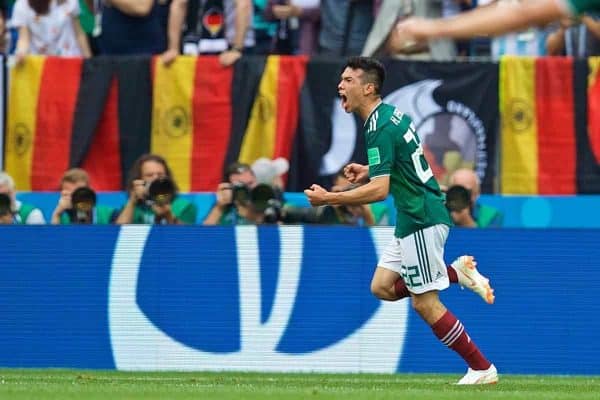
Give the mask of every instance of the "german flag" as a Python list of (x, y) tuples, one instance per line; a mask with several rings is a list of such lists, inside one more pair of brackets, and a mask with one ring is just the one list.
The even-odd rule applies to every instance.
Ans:
[(579, 194), (595, 194), (600, 193), (600, 78), (600, 57), (592, 57), (588, 59), (579, 59), (574, 61), (575, 102), (574, 107), (576, 115), (577, 150), (577, 186)]
[(166, 67), (156, 58), (154, 62), (153, 91), (152, 151), (162, 155), (166, 158), (182, 191), (213, 191), (223, 179), (223, 172), (229, 163), (236, 161), (251, 163), (260, 157), (284, 157), (289, 159), (298, 121), (299, 95), (304, 78), (306, 61), (305, 57), (243, 57), (231, 68), (225, 68), (220, 65), (217, 57), (180, 57), (170, 66)]
[(151, 147), (152, 151), (165, 157), (171, 168), (181, 191), (213, 191), (222, 179), (222, 170), (228, 144), (231, 124), (231, 88), (233, 69), (220, 67), (217, 57), (184, 57), (176, 58), (172, 66), (164, 66), (158, 57), (154, 59), (152, 136)]
[(242, 141), (239, 157), (240, 162), (251, 163), (261, 157), (273, 158), (282, 157), (289, 159), (293, 140), (298, 121), (299, 107), (299, 94), (304, 81), (306, 70), (306, 59), (302, 57), (278, 56), (272, 56), (267, 59), (255, 100), (253, 104), (245, 134)]
[(69, 166), (69, 149), (71, 145), (71, 130), (79, 86), (82, 64), (81, 60), (50, 57), (31, 56), (26, 58), (23, 64), (11, 69), (7, 130), (6, 170), (15, 180), (17, 188), (22, 191), (35, 190), (56, 190), (61, 176)]
[(502, 129), (501, 148), (501, 193), (506, 194), (576, 194), (576, 156), (573, 60), (569, 58), (553, 58), (503, 57), (500, 66), (500, 105)]
[(61, 176), (70, 167), (82, 167), (88, 171), (94, 188), (98, 190), (120, 190), (123, 186), (125, 176), (122, 172), (129, 168), (137, 156), (148, 151), (150, 120), (150, 85), (149, 59), (138, 59), (116, 60), (101, 58), (86, 60), (79, 59), (32, 56), (27, 58), (24, 63), (11, 69), (7, 136), (6, 171), (14, 177), (19, 190), (56, 190)]

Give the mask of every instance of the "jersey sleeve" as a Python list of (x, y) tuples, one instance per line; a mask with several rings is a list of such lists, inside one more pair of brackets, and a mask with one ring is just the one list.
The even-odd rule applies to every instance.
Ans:
[(596, 0), (555, 0), (561, 8), (567, 12), (572, 15), (577, 15), (581, 14), (585, 12), (589, 12), (600, 11), (600, 3)]
[(367, 136), (367, 154), (369, 169), (369, 177), (373, 178), (390, 175), (392, 169), (394, 157), (394, 141), (393, 132), (388, 125), (384, 125), (383, 127), (374, 132), (369, 133)]

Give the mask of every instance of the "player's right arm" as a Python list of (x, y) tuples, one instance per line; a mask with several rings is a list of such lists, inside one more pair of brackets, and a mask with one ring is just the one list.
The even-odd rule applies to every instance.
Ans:
[(173, 0), (170, 6), (167, 32), (168, 36), (168, 48), (162, 55), (162, 62), (167, 65), (171, 64), (180, 53), (181, 39), (183, 25), (187, 12), (187, 0)]

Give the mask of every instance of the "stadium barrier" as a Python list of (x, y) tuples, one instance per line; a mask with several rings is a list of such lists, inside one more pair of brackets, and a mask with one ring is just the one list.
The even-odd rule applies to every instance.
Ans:
[[(369, 294), (370, 277), (379, 254), (392, 235), (392, 228), (307, 227), (265, 227), (37, 226), (8, 226), (0, 230), (3, 253), (0, 275), (0, 367), (52, 367), (133, 370), (223, 370), (365, 372), (463, 372), (464, 365), (458, 356), (438, 342), (427, 327), (410, 308), (408, 300), (381, 303)], [(496, 304), (489, 306), (473, 293), (454, 286), (442, 293), (442, 299), (462, 321), (471, 336), (502, 373), (600, 374), (600, 349), (595, 342), (600, 323), (595, 317), (600, 310), (594, 289), (600, 284), (597, 260), (600, 255), (600, 230), (473, 230), (453, 229), (446, 250), (447, 261), (463, 253), (475, 254), (483, 271), (491, 276), (496, 292)]]
[[(600, 196), (596, 195), (561, 196), (518, 196), (482, 195), (479, 200), (484, 204), (492, 206), (501, 211), (503, 215), (503, 227), (518, 228), (600, 228), (600, 215), (597, 211), (600, 200)], [(20, 192), (17, 197), (22, 201), (39, 207), (45, 215), (47, 221), (50, 221), (52, 213), (59, 199), (59, 192)], [(194, 203), (198, 208), (197, 222), (201, 223), (212, 207), (215, 198), (213, 193), (186, 193), (181, 196)], [(98, 197), (98, 203), (120, 209), (126, 202), (127, 198), (124, 192), (99, 192)], [(300, 192), (289, 192), (284, 195), (288, 203), (299, 206), (309, 206), (306, 196)], [(390, 226), (395, 224), (395, 214), (393, 201), (391, 197), (383, 201), (388, 209), (387, 216)]]

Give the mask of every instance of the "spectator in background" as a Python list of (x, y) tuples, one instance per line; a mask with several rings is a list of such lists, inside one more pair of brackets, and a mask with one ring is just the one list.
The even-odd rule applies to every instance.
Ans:
[(11, 207), (11, 200), (9, 196), (3, 193), (0, 193), (0, 225), (10, 225), (17, 224), (13, 211)]
[[(456, 225), (460, 226), (486, 228), (491, 227), (501, 227), (503, 222), (503, 216), (500, 211), (493, 207), (479, 203), (480, 189), (480, 184), (479, 177), (472, 169), (462, 168), (455, 171), (451, 176), (449, 180), (450, 187), (448, 193), (454, 187), (458, 186), (463, 188), (469, 193), (470, 197), (469, 208), (462, 207), (461, 210), (451, 210), (451, 215)], [(459, 198), (461, 196), (460, 189), (455, 189)]]
[(165, 51), (167, 42), (167, 35), (161, 19), (160, 3), (165, 2), (160, 0), (103, 0), (101, 26), (101, 33), (98, 40), (100, 54), (107, 55), (144, 55), (159, 54)]
[(257, 54), (265, 55), (273, 52), (273, 42), (276, 36), (278, 25), (271, 20), (267, 19), (265, 14), (268, 0), (253, 0), (253, 19), (252, 26), (254, 31), (255, 41), (254, 53)]
[[(528, 56), (546, 56), (546, 41), (549, 31), (549, 27), (541, 25), (527, 28), (527, 30), (508, 33), (504, 35), (492, 38), (491, 43), (491, 56), (492, 60), (498, 60), (505, 55)], [(504, 7), (508, 4), (523, 1), (521, 0), (498, 0), (495, 5), (489, 7)]]
[[(474, 7), (478, 0), (441, 0), (441, 14), (442, 18), (450, 18), (455, 16)], [(457, 56), (462, 57), (469, 56), (469, 40), (461, 40), (454, 43), (455, 44)]]
[(195, 205), (177, 196), (178, 192), (177, 187), (166, 161), (160, 156), (153, 154), (146, 154), (137, 159), (130, 171), (128, 182), (129, 197), (128, 201), (115, 222), (121, 224), (192, 224), (196, 222), (197, 210)]
[(373, 14), (374, 8), (374, 4), (372, 0), (321, 0), (321, 28), (319, 36), (319, 52), (324, 55), (335, 57), (350, 55), (357, 55), (361, 53), (373, 24), (374, 18)]
[(60, 198), (56, 207), (52, 214), (51, 224), (58, 224), (84, 223), (103, 224), (110, 224), (115, 222), (118, 216), (118, 212), (114, 208), (96, 204), (96, 193), (90, 188), (89, 177), (85, 170), (78, 168), (74, 168), (66, 171), (61, 178), (60, 187)]
[(453, 40), (446, 39), (436, 40), (416, 46), (406, 47), (399, 39), (397, 32), (394, 28), (397, 22), (409, 16), (414, 16), (434, 18), (442, 15), (441, 3), (435, 0), (383, 0), (377, 14), (377, 17), (369, 34), (362, 52), (362, 56), (389, 56), (412, 59), (452, 60), (456, 57), (456, 48)]
[(18, 39), (15, 54), (17, 64), (22, 62), (26, 54), (46, 55), (68, 57), (91, 57), (91, 52), (87, 37), (81, 27), (79, 20), (80, 8), (77, 0), (17, 0), (14, 6), (11, 22), (12, 26), (18, 28)]
[(255, 44), (254, 34), (252, 26), (253, 10), (251, 0), (236, 0), (208, 1), (202, 2), (198, 0), (173, 0), (171, 4), (168, 26), (168, 48), (162, 57), (164, 63), (168, 65), (183, 51), (184, 54), (192, 55), (207, 54), (218, 54), (220, 63), (224, 66), (231, 66), (245, 53), (252, 52)]
[(97, 36), (99, 33), (100, 14), (99, 13), (100, 8), (99, 4), (100, 0), (79, 0), (80, 12), (79, 20), (82, 28), (88, 39), (92, 55), (93, 54), (98, 54), (97, 42)]
[(600, 14), (585, 14), (578, 18), (562, 18), (557, 29), (549, 34), (546, 43), (548, 55), (555, 56), (587, 57), (600, 55)]
[(0, 0), (0, 53), (4, 54), (8, 53), (9, 42), (8, 23), (7, 25), (8, 17), (8, 12), (7, 5), (5, 0)]
[(11, 209), (13, 213), (14, 223), (19, 224), (26, 224), (30, 225), (37, 224), (45, 224), (46, 222), (42, 212), (40, 209), (32, 205), (23, 203), (16, 199), (16, 187), (13, 178), (5, 172), (0, 172), (0, 193), (7, 195), (11, 201)]
[(215, 194), (216, 200), (214, 205), (203, 222), (204, 225), (226, 225), (249, 224), (254, 223), (255, 215), (245, 202), (234, 202), (234, 192), (237, 190), (251, 190), (258, 184), (257, 179), (252, 169), (248, 164), (235, 162), (228, 166), (225, 175), (225, 182), (220, 183)]
[(298, 54), (311, 55), (315, 53), (318, 45), (317, 39), (320, 26), (320, 0), (269, 0), (265, 11), (265, 15), (268, 20), (277, 20), (277, 33), (273, 39), (272, 48), (272, 53), (281, 54)]

